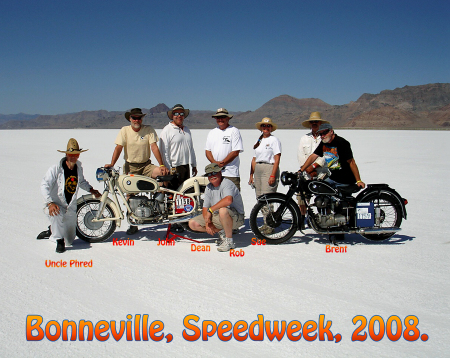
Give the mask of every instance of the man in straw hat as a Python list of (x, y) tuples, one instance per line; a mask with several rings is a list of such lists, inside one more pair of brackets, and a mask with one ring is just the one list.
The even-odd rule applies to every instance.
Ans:
[(235, 248), (232, 236), (234, 230), (236, 230), (244, 224), (244, 207), (242, 198), (240, 193), (236, 186), (229, 180), (222, 176), (223, 167), (221, 167), (216, 163), (210, 163), (205, 168), (205, 174), (210, 182), (205, 189), (202, 214), (195, 217), (189, 221), (189, 227), (193, 230), (202, 232), (206, 232), (211, 235), (219, 234), (219, 238), (216, 242), (218, 246), (218, 251), (225, 252)]
[[(312, 130), (308, 133), (301, 137), (298, 149), (297, 156), (300, 168), (304, 164), (310, 155), (311, 155), (321, 142), (321, 138), (318, 134), (318, 130), (321, 123), (330, 123), (327, 121), (322, 119), (320, 112), (312, 112), (308, 120), (302, 122), (302, 126)], [(306, 172), (312, 176), (318, 175), (314, 170), (318, 167), (322, 167), (325, 162), (322, 157), (318, 157), (311, 165), (306, 168)], [(303, 200), (298, 195), (298, 201), (301, 213), (304, 217), (306, 214), (306, 206)]]
[(178, 173), (178, 180), (174, 183), (170, 183), (176, 186), (175, 189), (182, 183), (190, 177), (190, 171), (189, 164), (192, 168), (192, 175), (197, 176), (196, 157), (193, 145), (191, 133), (188, 127), (184, 123), (185, 118), (189, 115), (189, 109), (185, 109), (181, 104), (177, 104), (166, 113), (171, 121), (165, 126), (160, 134), (159, 147), (164, 163), (171, 173), (171, 174)]
[(71, 245), (75, 238), (76, 234), (76, 222), (77, 194), (79, 186), (97, 197), (102, 195), (90, 185), (83, 175), (83, 169), (81, 164), (78, 160), (80, 153), (87, 151), (79, 148), (78, 142), (72, 138), (68, 141), (67, 150), (57, 150), (67, 155), (59, 161), (59, 163), (49, 168), (41, 183), (41, 192), (44, 198), (45, 205), (44, 212), (48, 215), (51, 224), (49, 230), (45, 231), (38, 235), (37, 239), (49, 239), (57, 244), (56, 248), (56, 252), (61, 253), (65, 251), (65, 244)]
[(209, 132), (206, 143), (205, 152), (207, 159), (212, 163), (218, 164), (223, 170), (222, 175), (232, 181), (240, 191), (240, 180), (239, 167), (240, 165), (239, 154), (244, 151), (241, 134), (237, 128), (229, 124), (229, 121), (232, 117), (225, 108), (219, 108), (215, 114), (211, 117), (215, 118), (218, 126)]
[[(105, 164), (105, 168), (113, 167), (119, 158), (122, 151), (124, 148), (124, 154), (125, 164), (123, 169), (124, 173), (143, 175), (154, 178), (163, 175), (167, 175), (169, 171), (164, 164), (159, 149), (157, 145), (158, 137), (152, 126), (142, 124), (142, 120), (145, 115), (140, 108), (134, 108), (125, 113), (125, 117), (131, 125), (122, 127), (115, 141), (116, 146), (112, 156), (111, 163)], [(137, 226), (130, 226), (126, 233), (130, 235), (135, 233), (139, 230)], [(151, 151), (159, 164), (159, 166), (153, 165), (150, 159)]]

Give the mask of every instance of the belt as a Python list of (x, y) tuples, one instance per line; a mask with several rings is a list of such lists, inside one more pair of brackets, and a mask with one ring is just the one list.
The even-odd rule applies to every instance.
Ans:
[(127, 162), (128, 164), (135, 165), (140, 165), (145, 164), (149, 161), (147, 160), (146, 162), (138, 163)]
[(268, 164), (273, 165), (273, 163), (265, 162), (256, 162), (256, 164)]

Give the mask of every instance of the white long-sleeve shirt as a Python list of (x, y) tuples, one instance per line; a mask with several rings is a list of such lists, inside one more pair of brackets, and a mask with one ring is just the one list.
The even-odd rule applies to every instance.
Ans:
[(172, 123), (170, 123), (165, 126), (160, 134), (159, 145), (159, 149), (166, 168), (172, 168), (183, 165), (189, 164), (193, 167), (197, 166), (195, 153), (194, 150), (191, 133), (188, 127), (184, 126), (183, 129)]
[[(298, 150), (297, 156), (300, 167), (305, 163), (307, 159), (314, 151), (318, 147), (321, 142), (321, 138), (319, 135), (315, 138), (311, 132), (301, 137), (299, 145)], [(323, 157), (319, 157), (314, 162), (323, 167), (325, 162)]]

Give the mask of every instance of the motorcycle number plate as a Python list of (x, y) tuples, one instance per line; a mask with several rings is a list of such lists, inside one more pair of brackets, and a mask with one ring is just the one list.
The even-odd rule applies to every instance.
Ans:
[(374, 225), (374, 206), (373, 202), (369, 202), (371, 203), (357, 203), (356, 210), (356, 219), (357, 227), (373, 227)]
[(180, 195), (176, 195), (175, 202), (175, 213), (177, 214), (189, 212), (193, 210), (194, 206), (194, 202), (192, 198), (186, 196)]

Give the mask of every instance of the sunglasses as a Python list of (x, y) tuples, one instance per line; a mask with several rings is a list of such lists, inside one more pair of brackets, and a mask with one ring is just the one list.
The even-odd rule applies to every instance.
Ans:
[(212, 173), (208, 173), (207, 176), (208, 177), (217, 175), (217, 174), (221, 172), (210, 172)]
[(131, 119), (136, 120), (142, 120), (142, 117), (140, 116), (131, 116)]
[(183, 112), (175, 112), (174, 111), (173, 116), (183, 116), (186, 114)]
[(317, 124), (320, 122), (318, 121), (310, 121), (310, 124)]
[(273, 126), (269, 124), (262, 124), (261, 127), (266, 128), (270, 128)]
[(327, 135), (330, 131), (330, 129), (328, 129), (323, 131), (319, 133), (318, 133), (320, 137)]

